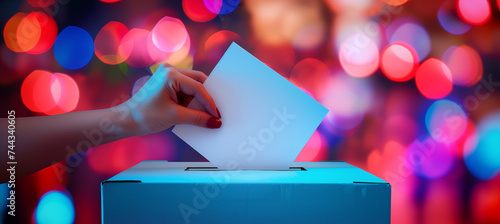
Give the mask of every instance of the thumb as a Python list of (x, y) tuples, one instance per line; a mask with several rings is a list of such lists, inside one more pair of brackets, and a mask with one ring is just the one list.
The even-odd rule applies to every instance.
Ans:
[(178, 124), (187, 124), (194, 125), (206, 128), (216, 129), (221, 127), (222, 123), (221, 122), (218, 118), (212, 116), (205, 112), (188, 108), (186, 107), (179, 106), (178, 115)]

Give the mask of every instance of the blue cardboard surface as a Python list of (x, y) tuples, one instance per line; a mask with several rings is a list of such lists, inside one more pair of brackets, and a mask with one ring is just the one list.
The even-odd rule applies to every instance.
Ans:
[(390, 223), (390, 185), (383, 180), (361, 169), (343, 162), (312, 162), (294, 163), (293, 167), (302, 167), (307, 170), (279, 171), (247, 170), (185, 170), (189, 167), (213, 167), (209, 162), (184, 162), (145, 161), (101, 183), (102, 197), (102, 223)]

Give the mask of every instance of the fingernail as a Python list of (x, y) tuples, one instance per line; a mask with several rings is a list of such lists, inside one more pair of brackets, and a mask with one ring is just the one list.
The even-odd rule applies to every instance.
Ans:
[(218, 116), (219, 120), (221, 117), (220, 113), (217, 107), (216, 109)]
[(220, 120), (214, 117), (212, 117), (208, 120), (207, 124), (207, 128), (215, 129), (220, 128), (222, 124)]

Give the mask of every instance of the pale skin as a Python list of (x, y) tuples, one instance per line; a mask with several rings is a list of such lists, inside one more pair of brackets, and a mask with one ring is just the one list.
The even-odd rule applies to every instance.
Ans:
[[(28, 117), (22, 118), (18, 116), (15, 120), (15, 161), (17, 162), (15, 174), (18, 179), (50, 166), (86, 149), (125, 138), (159, 132), (178, 124), (188, 124), (208, 128), (217, 128), (221, 127), (220, 115), (214, 101), (208, 93), (202, 84), (207, 77), (204, 73), (192, 70), (175, 68), (163, 63), (144, 86), (127, 101), (114, 107), (99, 110), (81, 111), (49, 116)], [(186, 106), (195, 97), (204, 107), (205, 111), (191, 109)], [(0, 174), (0, 184), (9, 181), (9, 171), (3, 170)], [(7, 164), (7, 147), (3, 147), (1, 159), (1, 164)], [(0, 127), (8, 127), (8, 119), (0, 118)], [(6, 142), (8, 131), (1, 131), (0, 138)], [(77, 149), (72, 153), (68, 148)]]

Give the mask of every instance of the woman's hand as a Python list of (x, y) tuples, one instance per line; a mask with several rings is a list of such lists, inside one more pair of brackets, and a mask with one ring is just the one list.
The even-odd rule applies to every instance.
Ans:
[[(147, 82), (130, 99), (114, 108), (119, 111), (124, 121), (123, 130), (130, 135), (142, 135), (161, 131), (177, 124), (189, 124), (209, 128), (218, 128), (221, 126), (220, 115), (213, 100), (202, 84), (208, 78), (203, 72), (191, 70), (175, 68), (163, 63)], [(191, 109), (186, 107), (194, 96), (204, 107), (207, 112)]]

